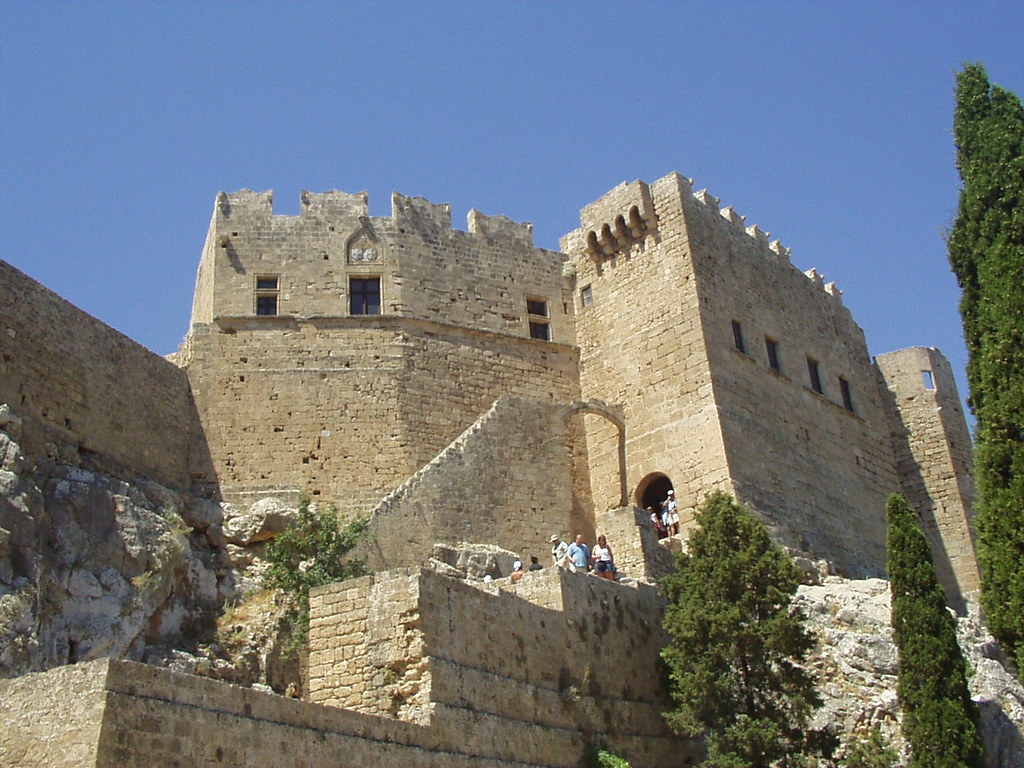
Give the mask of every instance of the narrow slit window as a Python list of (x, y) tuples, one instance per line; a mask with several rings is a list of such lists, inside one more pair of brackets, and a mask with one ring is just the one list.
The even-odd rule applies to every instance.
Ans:
[(824, 394), (824, 392), (820, 375), (820, 370), (818, 361), (810, 357), (807, 357), (807, 364), (811, 388), (816, 392), (820, 394)]
[(778, 343), (773, 339), (766, 337), (765, 339), (767, 356), (770, 368), (776, 372), (781, 373), (781, 368), (778, 353)]
[(923, 385), (926, 390), (934, 390), (935, 388), (934, 380), (932, 372), (929, 370), (921, 370)]
[(838, 379), (844, 408), (852, 412), (854, 411), (854, 406), (849, 381), (845, 378), (839, 375)]
[(732, 329), (735, 348), (740, 352), (745, 354), (746, 353), (741, 323), (734, 320), (732, 323)]

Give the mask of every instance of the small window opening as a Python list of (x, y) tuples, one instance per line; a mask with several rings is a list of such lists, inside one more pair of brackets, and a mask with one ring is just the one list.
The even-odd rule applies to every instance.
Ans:
[(551, 340), (550, 328), (548, 320), (548, 300), (528, 297), (526, 299), (528, 319), (528, 328), (530, 338), (548, 341)]
[(580, 294), (582, 306), (586, 307), (591, 305), (593, 303), (592, 286), (588, 285), (581, 288)]
[(778, 354), (778, 347), (777, 342), (773, 339), (766, 337), (765, 339), (767, 355), (770, 368), (776, 372), (781, 373), (781, 369)]
[(820, 394), (824, 394), (820, 373), (818, 361), (810, 357), (807, 357), (807, 364), (811, 387), (816, 392)]
[(256, 315), (271, 316), (278, 314), (278, 302), (279, 280), (279, 276), (256, 276)]
[(929, 370), (921, 370), (923, 385), (926, 390), (934, 390), (935, 388), (934, 380), (932, 372)]
[(737, 350), (742, 353), (746, 353), (742, 330), (742, 326), (740, 322), (734, 320), (732, 323), (732, 329), (734, 340), (734, 345)]
[(547, 300), (533, 299), (527, 298), (527, 310), (528, 314), (538, 316), (547, 317), (548, 313), (547, 304)]
[(854, 408), (849, 381), (840, 375), (838, 378), (844, 409), (845, 408), (849, 411), (853, 412)]
[(539, 322), (530, 321), (529, 326), (530, 338), (548, 341), (550, 340), (550, 333), (548, 324)]
[(380, 277), (358, 278), (352, 277), (349, 283), (350, 315), (380, 315)]

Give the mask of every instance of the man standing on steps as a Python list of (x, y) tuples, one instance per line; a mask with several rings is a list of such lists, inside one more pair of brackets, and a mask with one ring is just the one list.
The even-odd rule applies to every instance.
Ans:
[(574, 572), (582, 570), (584, 572), (589, 571), (590, 559), (590, 550), (584, 542), (582, 534), (578, 534), (573, 544), (569, 546), (567, 553), (570, 561), (570, 569)]
[(556, 534), (551, 536), (550, 541), (552, 545), (551, 553), (554, 566), (563, 568), (567, 568), (569, 564), (567, 556), (568, 545)]

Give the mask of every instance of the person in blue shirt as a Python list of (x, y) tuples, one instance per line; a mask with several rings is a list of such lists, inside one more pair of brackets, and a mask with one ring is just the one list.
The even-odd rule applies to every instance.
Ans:
[(575, 570), (582, 570), (585, 572), (589, 569), (590, 561), (590, 550), (584, 542), (582, 534), (578, 534), (573, 544), (569, 546), (567, 553), (571, 564), (575, 567)]

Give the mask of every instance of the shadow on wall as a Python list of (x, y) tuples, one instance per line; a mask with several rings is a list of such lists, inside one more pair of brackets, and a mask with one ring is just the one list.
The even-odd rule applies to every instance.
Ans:
[(935, 504), (929, 495), (927, 482), (921, 464), (915, 460), (910, 443), (911, 430), (897, 404), (895, 394), (885, 386), (880, 386), (880, 391), (886, 413), (889, 418), (893, 449), (897, 460), (897, 469), (901, 482), (901, 492), (917, 514), (918, 521), (929, 543), (937, 578), (945, 591), (948, 605), (961, 616), (967, 615), (967, 604), (958, 582), (954, 565), (943, 540), (936, 516)]

